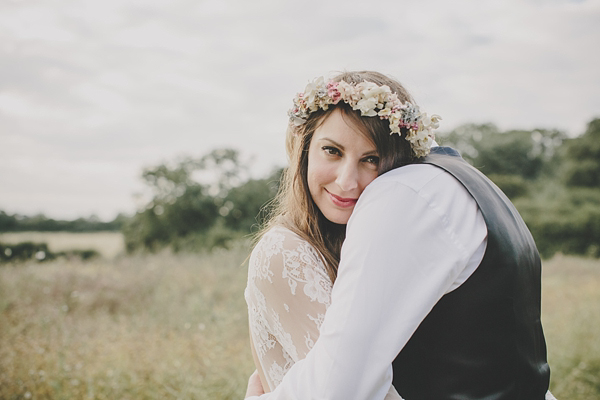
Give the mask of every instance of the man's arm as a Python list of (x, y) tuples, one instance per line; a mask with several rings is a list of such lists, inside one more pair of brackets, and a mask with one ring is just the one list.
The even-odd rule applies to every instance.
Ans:
[(461, 279), (472, 258), (485, 243), (486, 227), (474, 201), (462, 186), (446, 173), (434, 167), (421, 165), (405, 167), (392, 173), (418, 172), (416, 177), (397, 180), (381, 177), (370, 185), (362, 195), (347, 228), (347, 237), (342, 250), (341, 262), (332, 295), (332, 302), (321, 329), (321, 335), (305, 359), (296, 363), (273, 392), (260, 397), (260, 399), (383, 399), (392, 380), (391, 363), (436, 302)]

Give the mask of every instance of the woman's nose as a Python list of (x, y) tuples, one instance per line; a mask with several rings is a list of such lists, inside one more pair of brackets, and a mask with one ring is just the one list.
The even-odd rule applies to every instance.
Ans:
[(337, 174), (336, 183), (343, 191), (352, 191), (358, 187), (358, 169), (353, 163), (347, 162), (341, 164)]

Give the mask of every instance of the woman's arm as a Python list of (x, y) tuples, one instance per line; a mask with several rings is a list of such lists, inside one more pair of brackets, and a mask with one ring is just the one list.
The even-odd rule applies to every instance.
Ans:
[[(262, 392), (263, 395), (265, 392), (264, 388), (269, 388), (264, 372), (262, 368), (254, 347), (254, 341), (251, 330), (249, 333), (251, 351), (256, 368), (255, 373), (250, 378), (248, 387), (248, 391), (252, 390), (253, 393), (258, 391)], [(258, 377), (260, 385), (260, 389), (256, 383), (251, 385), (250, 381), (256, 378)]]
[(332, 285), (324, 265), (315, 249), (307, 242), (286, 228), (274, 228), (265, 234), (254, 249), (250, 258), (248, 285), (245, 293), (249, 312), (250, 335), (254, 351), (256, 367), (262, 379), (265, 391), (271, 391), (277, 386), (287, 371), (296, 362), (305, 357), (318, 337), (320, 325), (330, 301), (331, 289)]

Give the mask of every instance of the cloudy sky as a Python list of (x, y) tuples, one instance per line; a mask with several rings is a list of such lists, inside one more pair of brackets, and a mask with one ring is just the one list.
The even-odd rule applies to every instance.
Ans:
[(572, 135), (581, 134), (591, 119), (600, 115), (600, 0), (436, 0), (402, 1), (302, 0), (0, 0), (0, 210), (29, 215), (40, 212), (59, 219), (95, 215), (108, 220), (120, 212), (135, 211), (134, 194), (144, 189), (139, 178), (143, 168), (185, 155), (200, 156), (217, 147), (236, 147), (246, 160), (253, 160), (253, 172), (257, 177), (285, 163), (283, 140), (291, 98), (313, 78), (342, 70), (372, 69), (394, 76), (407, 86), (423, 109), (443, 116), (442, 131), (469, 122), (493, 122), (501, 128), (559, 128)]

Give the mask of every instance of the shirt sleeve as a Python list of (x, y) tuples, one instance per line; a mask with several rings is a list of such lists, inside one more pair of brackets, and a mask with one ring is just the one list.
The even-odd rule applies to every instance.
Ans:
[[(485, 245), (487, 229), (475, 202), (458, 181), (435, 167), (419, 165), (399, 168), (400, 179), (377, 178), (362, 194), (347, 227), (347, 236), (342, 251), (341, 262), (332, 294), (332, 300), (321, 329), (320, 337), (305, 359), (298, 362), (290, 369), (279, 386), (271, 393), (263, 395), (259, 399), (383, 399), (392, 380), (392, 362), (424, 318), (443, 295), (454, 288), (475, 254)], [(401, 178), (409, 171), (409, 180)]]

